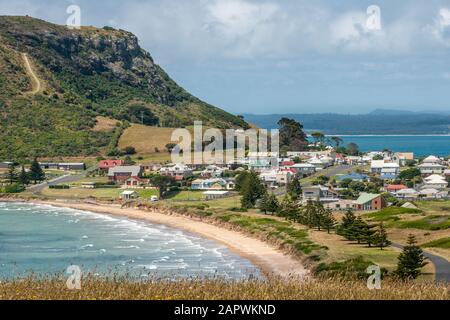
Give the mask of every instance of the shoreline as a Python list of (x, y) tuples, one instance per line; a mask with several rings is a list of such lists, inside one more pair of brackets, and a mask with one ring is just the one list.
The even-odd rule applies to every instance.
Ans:
[(262, 274), (266, 276), (271, 275), (287, 278), (295, 277), (300, 279), (308, 277), (309, 272), (300, 261), (265, 242), (245, 235), (239, 232), (234, 231), (201, 221), (191, 219), (181, 215), (170, 215), (162, 213), (142, 210), (131, 208), (122, 208), (116, 205), (61, 202), (55, 201), (13, 199), (0, 199), (0, 202), (23, 202), (41, 205), (48, 205), (56, 207), (67, 208), (126, 218), (143, 221), (154, 224), (166, 225), (166, 226), (195, 234), (208, 239), (216, 241), (224, 245), (233, 252), (248, 260), (260, 270)]

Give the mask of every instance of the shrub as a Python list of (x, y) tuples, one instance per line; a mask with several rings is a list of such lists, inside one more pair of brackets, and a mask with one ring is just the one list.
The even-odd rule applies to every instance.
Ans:
[(8, 185), (4, 188), (4, 192), (9, 194), (20, 193), (24, 191), (25, 191), (25, 187), (23, 185), (15, 183), (16, 184), (12, 184)]

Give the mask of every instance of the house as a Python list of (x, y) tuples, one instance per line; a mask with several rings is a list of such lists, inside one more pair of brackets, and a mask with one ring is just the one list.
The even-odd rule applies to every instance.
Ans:
[(176, 165), (168, 166), (164, 167), (160, 169), (159, 173), (162, 175), (166, 176), (170, 176), (174, 178), (178, 181), (181, 181), (193, 175), (193, 173), (192, 169), (187, 166), (183, 164), (174, 164)]
[(295, 174), (293, 171), (289, 170), (271, 170), (269, 171), (265, 171), (260, 174), (260, 179), (269, 187), (275, 187), (281, 185), (285, 185), (291, 182)]
[(290, 183), (293, 179), (296, 173), (288, 169), (286, 170), (281, 170), (277, 171), (276, 176), (276, 183), (279, 185), (286, 185)]
[(148, 183), (148, 181), (140, 178), (136, 176), (133, 176), (124, 181), (124, 186), (128, 188), (136, 188), (144, 185)]
[(423, 163), (426, 164), (443, 164), (443, 160), (435, 156), (431, 155), (432, 156), (429, 156), (423, 160)]
[(337, 175), (336, 178), (337, 181), (349, 180), (356, 181), (364, 182), (369, 180), (369, 176), (365, 175), (366, 174), (355, 173), (351, 173), (349, 174), (345, 174)]
[[(419, 194), (420, 196), (420, 198), (427, 199), (434, 199), (443, 198), (446, 196), (438, 190), (433, 188), (428, 188), (426, 189), (422, 189)], [(448, 196), (448, 191), (447, 194)]]
[(207, 192), (203, 192), (204, 197), (205, 195), (206, 200), (210, 200), (219, 199), (225, 197), (229, 194), (229, 191), (205, 191)]
[(291, 169), (294, 169), (297, 173), (297, 175), (301, 177), (305, 177), (313, 174), (316, 172), (316, 168), (314, 165), (307, 163), (300, 163), (298, 164), (293, 164), (295, 165), (291, 166)]
[(400, 173), (400, 166), (396, 163), (385, 163), (382, 169), (380, 174), (380, 178), (386, 180), (392, 180), (397, 179)]
[(221, 177), (223, 174), (225, 170), (225, 169), (222, 168), (215, 165), (209, 165), (201, 172), (201, 176), (204, 177)]
[(386, 202), (382, 195), (380, 194), (361, 193), (358, 199), (356, 200), (355, 205), (355, 209), (358, 210), (367, 211), (376, 210), (380, 210), (387, 206)]
[(395, 197), (402, 199), (415, 199), (419, 197), (419, 192), (413, 189), (409, 188), (405, 189), (403, 189), (398, 191), (395, 193)]
[(258, 172), (265, 171), (273, 169), (278, 169), (278, 153), (274, 152), (249, 152), (247, 159), (247, 164), (250, 169)]
[(126, 190), (122, 192), (121, 195), (122, 200), (126, 201), (136, 199), (138, 198), (138, 193), (135, 191), (130, 190)]
[(303, 187), (302, 192), (303, 198), (303, 202), (306, 202), (312, 200), (312, 201), (329, 202), (334, 202), (339, 200), (339, 194), (336, 192), (327, 187), (318, 185), (320, 186)]
[(407, 202), (405, 203), (401, 206), (402, 208), (413, 209), (418, 209), (418, 207), (412, 203), (411, 202)]
[(414, 161), (414, 153), (408, 152), (402, 152), (400, 153), (396, 153), (393, 155), (392, 160), (401, 166), (406, 166), (406, 164), (410, 161)]
[(99, 161), (98, 166), (99, 170), (103, 171), (108, 172), (109, 169), (118, 166), (122, 166), (124, 162), (125, 161), (118, 159), (120, 160), (114, 159), (110, 159), (108, 160), (103, 160)]
[(335, 211), (337, 211), (353, 209), (355, 205), (355, 201), (353, 200), (340, 199), (340, 200), (332, 202), (326, 203), (324, 205), (325, 208), (328, 209)]
[(110, 181), (113, 181), (117, 183), (123, 183), (127, 180), (132, 177), (137, 178), (141, 173), (141, 167), (139, 166), (115, 166), (117, 167), (109, 168), (108, 173), (108, 177)]
[(389, 185), (385, 188), (387, 192), (393, 193), (394, 194), (401, 190), (408, 189), (408, 187), (404, 185), (400, 184), (396, 184), (398, 185)]
[(429, 162), (425, 163), (425, 162), (417, 166), (420, 170), (422, 175), (425, 176), (435, 174), (443, 174), (445, 169), (445, 166), (444, 166), (439, 163), (433, 163)]
[(434, 174), (425, 178), (424, 179), (424, 188), (436, 189), (441, 190), (447, 188), (448, 184), (448, 182), (444, 176)]
[(235, 186), (235, 182), (231, 179), (213, 178), (210, 179), (197, 179), (192, 182), (191, 187), (192, 190), (234, 190)]
[(371, 173), (376, 174), (381, 174), (382, 169), (384, 168), (385, 162), (384, 160), (372, 160), (371, 163)]
[(387, 162), (384, 160), (372, 160), (371, 163), (371, 173), (375, 174), (379, 174), (381, 179), (396, 179), (400, 173), (400, 165), (394, 162)]

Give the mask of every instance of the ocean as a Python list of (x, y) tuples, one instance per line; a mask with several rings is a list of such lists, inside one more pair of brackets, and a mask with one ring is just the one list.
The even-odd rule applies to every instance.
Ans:
[(416, 135), (408, 136), (399, 135), (385, 136), (353, 135), (355, 136), (339, 136), (344, 140), (344, 144), (346, 145), (351, 142), (355, 143), (359, 146), (361, 151), (380, 151), (384, 149), (388, 149), (397, 152), (414, 152), (415, 156), (422, 157), (432, 155), (444, 157), (445, 156), (450, 156), (450, 135), (442, 136), (425, 135), (421, 136)]
[(20, 278), (32, 273), (39, 276), (44, 275), (63, 274), (70, 265), (80, 266), (84, 274), (89, 273), (103, 275), (125, 275), (129, 277), (142, 278), (154, 277), (170, 279), (192, 277), (218, 277), (226, 279), (247, 279), (250, 275), (258, 277), (261, 273), (251, 262), (233, 253), (226, 247), (214, 241), (161, 225), (70, 209), (40, 205), (17, 203), (0, 203), (0, 279)]

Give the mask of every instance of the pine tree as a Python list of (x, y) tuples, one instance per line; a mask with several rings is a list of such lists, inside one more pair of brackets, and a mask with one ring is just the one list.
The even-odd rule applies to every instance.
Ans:
[(7, 177), (11, 185), (12, 184), (17, 180), (17, 174), (16, 165), (14, 164), (10, 164), (8, 167)]
[(40, 182), (44, 180), (45, 178), (45, 174), (36, 158), (34, 160), (31, 165), (30, 170), (30, 180), (34, 181), (34, 182), (36, 185), (38, 181)]
[(327, 230), (328, 234), (330, 234), (331, 230), (334, 229), (337, 223), (336, 220), (333, 215), (332, 211), (329, 209), (328, 208), (325, 212), (322, 223), (323, 223), (323, 227)]
[(299, 199), (302, 192), (302, 188), (300, 182), (300, 181), (296, 176), (287, 186), (287, 192), (292, 199), (293, 200), (297, 200)]
[(25, 186), (29, 184), (30, 182), (28, 173), (25, 170), (25, 168), (22, 164), (22, 168), (20, 173), (18, 177), (18, 182), (23, 185)]
[(348, 231), (355, 221), (356, 219), (356, 217), (353, 211), (354, 210), (348, 209), (343, 217), (341, 225), (339, 226), (336, 233), (344, 237), (349, 240), (354, 240), (352, 239), (348, 239)]
[(424, 266), (428, 264), (421, 248), (416, 245), (417, 243), (415, 236), (409, 234), (407, 245), (403, 248), (403, 252), (399, 255), (397, 268), (394, 273), (400, 278), (404, 280), (411, 279), (415, 279), (421, 274), (421, 270)]
[(279, 208), (279, 202), (275, 194), (271, 193), (268, 198), (267, 208), (269, 212), (273, 213), (271, 214), (278, 212)]
[(386, 230), (383, 224), (384, 223), (380, 223), (379, 227), (375, 235), (374, 236), (374, 244), (382, 250), (383, 250), (384, 247), (388, 247), (391, 243), (388, 239)]
[(266, 190), (265, 186), (264, 186), (256, 173), (253, 171), (246, 175), (245, 181), (243, 181), (240, 192), (242, 196), (241, 203), (242, 207), (247, 209), (254, 208), (257, 200), (264, 196)]
[(280, 205), (280, 208), (278, 212), (278, 216), (283, 217), (289, 220), (297, 221), (299, 220), (300, 212), (298, 205), (288, 196), (286, 195)]
[(266, 191), (259, 201), (259, 209), (266, 214), (267, 214), (268, 208), (269, 199), (269, 195)]

